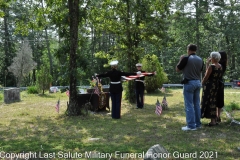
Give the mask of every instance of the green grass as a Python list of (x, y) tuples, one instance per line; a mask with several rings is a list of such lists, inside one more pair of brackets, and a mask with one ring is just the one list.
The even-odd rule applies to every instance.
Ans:
[[(0, 105), (0, 150), (9, 153), (32, 153), (32, 159), (35, 153), (39, 159), (66, 159), (77, 154), (82, 157), (77, 159), (86, 159), (85, 153), (101, 153), (103, 159), (110, 159), (104, 158), (107, 154), (124, 153), (135, 154), (139, 154), (136, 159), (141, 159), (142, 153), (147, 151), (152, 146), (156, 144), (160, 144), (165, 147), (173, 158), (173, 154), (179, 152), (183, 155), (188, 153), (197, 153), (197, 159), (200, 159), (200, 154), (203, 152), (207, 154), (215, 153), (212, 159), (227, 160), (239, 159), (240, 153), (237, 149), (240, 145), (239, 133), (240, 129), (240, 125), (230, 126), (230, 120), (222, 112), (222, 123), (216, 127), (204, 127), (196, 131), (181, 131), (181, 127), (185, 125), (185, 114), (183, 100), (182, 89), (166, 89), (166, 95), (169, 106), (169, 111), (163, 111), (162, 116), (158, 116), (154, 113), (157, 97), (161, 102), (164, 94), (160, 92), (145, 95), (145, 108), (141, 110), (134, 109), (136, 105), (122, 102), (121, 119), (117, 120), (111, 118), (110, 114), (103, 112), (86, 116), (68, 117), (64, 115), (67, 105), (68, 98), (65, 93), (61, 93), (47, 94), (43, 96), (29, 94), (25, 91), (21, 93), (21, 102), (9, 104), (4, 104), (2, 99)], [(227, 106), (233, 103), (238, 107), (240, 103), (240, 90), (232, 89), (226, 89), (225, 94), (225, 101)], [(240, 114), (239, 110), (230, 110), (236, 120), (240, 121)], [(60, 113), (55, 112), (55, 105), (60, 97)], [(204, 118), (201, 123), (206, 124), (210, 121)], [(111, 159), (121, 159), (119, 156)], [(94, 140), (90, 138), (99, 138)], [(131, 159), (129, 157), (123, 159)], [(186, 157), (181, 159), (188, 159)]]

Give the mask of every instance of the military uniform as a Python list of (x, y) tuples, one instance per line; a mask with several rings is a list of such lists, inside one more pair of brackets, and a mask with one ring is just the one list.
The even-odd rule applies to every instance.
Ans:
[[(144, 106), (144, 99), (145, 83), (144, 85), (145, 76), (141, 76), (143, 77), (139, 77), (135, 79), (135, 91), (136, 95), (137, 107), (135, 108), (139, 109), (142, 109)], [(142, 67), (142, 64), (138, 63), (137, 65), (136, 63), (136, 66), (141, 73), (145, 73), (145, 71), (142, 71), (140, 67)], [(149, 76), (153, 76), (155, 74), (149, 74), (151, 75), (147, 75)]]
[[(117, 68), (112, 68), (112, 70), (107, 72), (103, 74), (95, 75), (100, 78), (109, 77), (111, 81), (109, 90), (111, 98), (112, 104), (112, 110), (111, 108), (112, 114), (112, 118), (117, 119), (119, 119), (121, 116), (121, 105), (122, 93), (123, 89), (121, 81), (121, 76), (127, 76), (134, 75), (138, 74), (136, 72), (132, 73), (123, 72), (116, 69)], [(116, 66), (118, 63), (118, 61), (114, 61), (109, 64), (112, 66)]]

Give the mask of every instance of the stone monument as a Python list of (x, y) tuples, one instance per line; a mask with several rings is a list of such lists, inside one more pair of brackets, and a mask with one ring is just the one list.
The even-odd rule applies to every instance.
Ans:
[(19, 102), (20, 100), (20, 88), (7, 88), (9, 89), (4, 89), (4, 102), (7, 103)]

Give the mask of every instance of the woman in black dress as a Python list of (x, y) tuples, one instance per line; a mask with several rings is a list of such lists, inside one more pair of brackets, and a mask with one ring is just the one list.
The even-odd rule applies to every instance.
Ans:
[[(220, 82), (219, 90), (218, 92), (217, 99), (218, 97), (217, 104), (217, 122), (221, 122), (221, 118), (220, 117), (222, 109), (224, 106), (224, 80), (223, 78)], [(225, 51), (220, 51), (221, 58), (219, 62), (220, 65), (221, 63), (222, 68), (222, 70), (223, 76), (226, 70), (227, 64), (227, 55)]]
[[(202, 81), (203, 90), (201, 104), (201, 117), (211, 119), (211, 122), (207, 125), (210, 126), (214, 126), (218, 123), (216, 123), (217, 113), (217, 97), (220, 85), (219, 81), (222, 80), (222, 66), (218, 63), (221, 57), (220, 53), (218, 52), (212, 52), (207, 60), (207, 69), (204, 77)], [(212, 64), (208, 66), (208, 65), (211, 60)]]

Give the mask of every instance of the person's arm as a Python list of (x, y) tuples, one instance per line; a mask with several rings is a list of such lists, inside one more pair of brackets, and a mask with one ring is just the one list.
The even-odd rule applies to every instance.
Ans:
[(202, 84), (203, 84), (207, 81), (209, 77), (212, 72), (212, 67), (210, 66), (209, 65), (206, 71), (204, 78), (203, 76)]
[(102, 78), (109, 77), (109, 72), (105, 72), (107, 73), (100, 74), (96, 74), (96, 77)]
[(177, 65), (176, 66), (176, 71), (179, 72), (186, 66), (188, 59), (189, 58), (184, 55), (183, 54), (180, 58), (180, 59)]
[(209, 56), (206, 61), (206, 70), (208, 68), (211, 61), (211, 58)]

